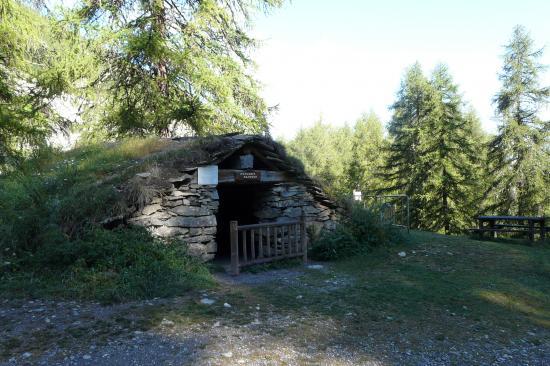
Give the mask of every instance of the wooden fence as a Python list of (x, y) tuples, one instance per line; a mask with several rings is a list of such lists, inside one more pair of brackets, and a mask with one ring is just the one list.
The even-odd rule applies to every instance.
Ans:
[(265, 263), (286, 258), (302, 257), (304, 262), (307, 262), (307, 244), (306, 221), (304, 216), (299, 220), (281, 223), (271, 223), (244, 225), (239, 226), (237, 221), (230, 221), (231, 263), (231, 271), (233, 275), (238, 275), (241, 267), (256, 264)]

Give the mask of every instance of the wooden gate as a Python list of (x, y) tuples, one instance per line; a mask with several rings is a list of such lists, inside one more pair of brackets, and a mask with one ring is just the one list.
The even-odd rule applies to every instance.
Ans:
[(305, 216), (299, 220), (281, 223), (271, 223), (244, 225), (239, 226), (237, 221), (230, 221), (231, 265), (231, 271), (233, 275), (238, 275), (241, 267), (251, 265), (269, 262), (286, 258), (303, 257), (304, 264), (307, 260), (307, 237)]

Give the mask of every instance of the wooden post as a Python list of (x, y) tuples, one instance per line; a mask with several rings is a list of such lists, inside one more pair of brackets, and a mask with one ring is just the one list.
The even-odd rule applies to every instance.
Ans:
[(259, 228), (259, 258), (263, 258), (264, 257), (263, 250), (263, 232), (262, 228)]
[(532, 242), (534, 241), (535, 233), (535, 228), (534, 221), (531, 219), (528, 220), (529, 234), (529, 238), (530, 242)]
[(494, 230), (492, 231), (490, 231), (490, 237), (494, 239), (498, 238), (497, 237), (497, 233), (498, 232), (494, 231), (495, 227), (495, 220), (490, 220), (489, 223), (489, 227)]
[(238, 239), (238, 221), (230, 221), (230, 234), (231, 256), (231, 271), (233, 275), (239, 275), (240, 268), (239, 267)]
[(308, 252), (307, 243), (306, 220), (305, 213), (304, 215), (303, 212), (301, 218), (300, 222), (301, 246), (303, 253), (303, 260), (304, 264), (307, 263), (308, 258), (307, 257), (307, 250)]
[(251, 260), (253, 263), (256, 259), (255, 246), (255, 233), (254, 229), (251, 229), (250, 232), (250, 236), (251, 242), (250, 240), (251, 248)]

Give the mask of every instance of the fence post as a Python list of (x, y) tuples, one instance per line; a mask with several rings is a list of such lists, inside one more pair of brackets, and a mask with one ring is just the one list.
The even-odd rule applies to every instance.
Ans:
[(239, 264), (238, 241), (238, 221), (230, 221), (230, 234), (231, 256), (231, 272), (234, 276), (239, 274)]
[(303, 253), (303, 260), (304, 264), (307, 263), (307, 249), (308, 251), (307, 242), (306, 221), (306, 217), (304, 213), (302, 213), (300, 223), (301, 245)]

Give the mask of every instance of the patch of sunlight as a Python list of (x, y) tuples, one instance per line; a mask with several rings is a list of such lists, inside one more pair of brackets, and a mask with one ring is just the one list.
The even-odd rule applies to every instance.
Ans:
[(527, 315), (534, 321), (539, 324), (547, 327), (550, 326), (550, 309), (540, 309), (528, 303), (524, 300), (498, 291), (483, 289), (485, 290), (476, 290), (476, 295), (485, 300), (497, 305), (504, 307), (513, 311), (517, 311)]

